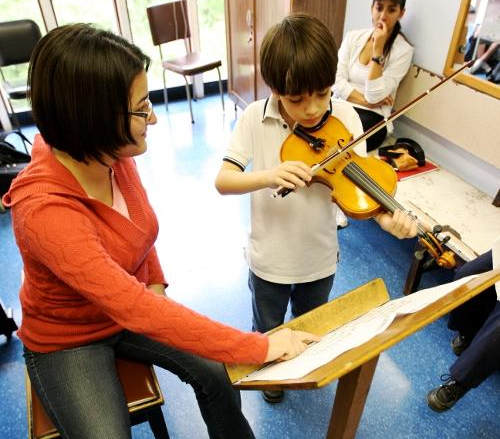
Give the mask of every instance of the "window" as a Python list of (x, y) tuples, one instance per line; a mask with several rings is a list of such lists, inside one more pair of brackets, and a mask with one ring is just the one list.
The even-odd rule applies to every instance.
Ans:
[[(197, 0), (199, 26), (200, 30), (200, 37), (201, 51), (222, 61), (221, 76), (223, 79), (227, 79), (227, 69), (226, 40), (225, 29), (224, 0)], [(204, 74), (204, 81), (207, 82), (218, 80), (216, 69)]]
[[(94, 23), (104, 29), (119, 33), (119, 27), (117, 21), (116, 0), (45, 0), (41, 2), (37, 0), (1, 0), (2, 21), (8, 21), (28, 18), (34, 20), (40, 27), (42, 35), (46, 33), (45, 22), (52, 27), (55, 18), (58, 25), (80, 22)], [(198, 12), (198, 17), (201, 51), (222, 60), (221, 75), (223, 79), (227, 78), (224, 8), (224, 0), (187, 0), (190, 5), (195, 5)], [(152, 58), (152, 63), (148, 76), (150, 90), (158, 90), (163, 88), (162, 73), (159, 51), (152, 43), (146, 11), (147, 6), (157, 4), (163, 0), (120, 0), (127, 3), (128, 13), (133, 42)], [(3, 69), (7, 80), (15, 82), (24, 80), (27, 76), (27, 64), (23, 66), (15, 66)], [(164, 56), (177, 56), (185, 53), (183, 41), (170, 43), (163, 47)], [(167, 72), (167, 87), (184, 86), (184, 81), (182, 76)], [(29, 104), (24, 100), (13, 101), (14, 111), (19, 112), (29, 110)], [(204, 82), (218, 81), (216, 70), (204, 74)], [(47, 13), (56, 15), (43, 19), (40, 4)]]
[(109, 30), (118, 34), (118, 27), (116, 21), (116, 16), (112, 0), (52, 0), (53, 7), (58, 25), (60, 26), (65, 24), (81, 22), (84, 23), (93, 23), (103, 29)]
[[(163, 71), (158, 47), (153, 45), (146, 11), (147, 7), (152, 6), (160, 2), (153, 0), (136, 0), (127, 2), (133, 41), (142, 50), (151, 57), (152, 61), (148, 74), (149, 90), (163, 89), (163, 78), (162, 80)], [(164, 46), (162, 50), (165, 57), (182, 56), (185, 52), (183, 41), (176, 41)], [(180, 86), (185, 84), (184, 79), (179, 75), (167, 72), (166, 81), (168, 87)]]
[[(45, 28), (44, 24), (37, 0), (12, 0), (8, 1), (2, 1), (1, 10), (1, 21), (11, 21), (25, 19), (30, 19), (36, 22), (38, 25), (42, 34), (45, 34)], [(28, 69), (28, 63), (21, 65), (3, 67), (2, 72), (6, 80), (13, 83), (20, 83), (26, 80)], [(29, 105), (26, 99), (11, 100), (15, 112), (19, 112), (29, 110)], [(29, 13), (25, 13), (25, 11), (29, 11)]]
[[(225, 33), (224, 0), (197, 0), (198, 15), (200, 34), (201, 51), (222, 60), (221, 75), (223, 79), (227, 78)], [(128, 8), (133, 40), (135, 44), (151, 57), (152, 63), (148, 76), (150, 90), (163, 89), (163, 70), (161, 66), (159, 50), (152, 42), (146, 10), (146, 8), (160, 2), (153, 0), (137, 0), (128, 2)], [(182, 41), (176, 41), (163, 46), (163, 54), (165, 58), (179, 56), (185, 54), (185, 48)], [(167, 71), (166, 76), (167, 87), (181, 86), (185, 84), (184, 79), (179, 75)], [(218, 81), (217, 71), (214, 70), (203, 75), (204, 82)], [(215, 45), (214, 42), (221, 42)]]

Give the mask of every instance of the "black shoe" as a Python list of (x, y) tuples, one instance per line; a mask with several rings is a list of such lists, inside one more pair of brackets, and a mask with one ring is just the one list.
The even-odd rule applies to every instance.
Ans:
[(452, 340), (451, 344), (452, 350), (455, 355), (460, 356), (466, 348), (467, 349), (471, 342), (473, 337), (462, 335), (460, 333), (456, 335), (456, 337)]
[[(454, 406), (455, 404), (469, 389), (459, 383), (450, 376), (448, 374), (448, 378), (444, 384), (430, 391), (427, 396), (427, 403), (431, 409), (437, 412), (442, 412), (447, 410)], [(441, 379), (444, 381), (443, 376)]]
[(262, 395), (265, 401), (269, 403), (278, 403), (282, 401), (284, 397), (284, 391), (280, 390), (266, 390), (262, 392)]

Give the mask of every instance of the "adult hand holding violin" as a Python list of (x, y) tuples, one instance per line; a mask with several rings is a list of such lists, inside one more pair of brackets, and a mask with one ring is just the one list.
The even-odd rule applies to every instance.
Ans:
[(295, 331), (285, 327), (284, 329), (276, 331), (269, 335), (269, 344), (268, 351), (265, 362), (269, 362), (275, 360), (289, 360), (299, 355), (304, 352), (310, 342), (315, 342), (320, 341), (320, 337), (310, 333), (302, 331)]

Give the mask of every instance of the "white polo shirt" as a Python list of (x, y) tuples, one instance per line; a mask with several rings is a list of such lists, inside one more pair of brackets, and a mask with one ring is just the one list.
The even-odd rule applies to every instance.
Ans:
[[(330, 190), (322, 184), (315, 183), (285, 197), (271, 198), (272, 190), (267, 188), (251, 193), (251, 227), (248, 244), (245, 250), (246, 258), (250, 268), (258, 277), (271, 282), (286, 284), (302, 283), (318, 280), (333, 274), (336, 269), (338, 250), (336, 214), (337, 205), (331, 202)], [(254, 171), (274, 168), (280, 164), (280, 153), (282, 144), (291, 133), (291, 129), (280, 115), (277, 98), (271, 98), (250, 103), (239, 118), (232, 134), (230, 144), (224, 159), (245, 170), (250, 163)], [(356, 138), (363, 132), (359, 117), (350, 104), (339, 100), (332, 99), (332, 115), (339, 119)], [(354, 148), (359, 155), (366, 156), (366, 145), (363, 143)]]

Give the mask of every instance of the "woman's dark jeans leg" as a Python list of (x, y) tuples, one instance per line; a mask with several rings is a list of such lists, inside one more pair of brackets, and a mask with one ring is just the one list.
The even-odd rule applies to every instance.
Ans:
[[(354, 109), (358, 114), (361, 120), (364, 133), (385, 118), (381, 115), (372, 111), (354, 107)], [(387, 129), (388, 128), (384, 127), (377, 132), (371, 136), (366, 140), (367, 147), (367, 151), (371, 151), (376, 149), (382, 145), (387, 135)]]
[(45, 354), (35, 353), (25, 348), (24, 354), (29, 377), (47, 413), (60, 433), (63, 439), (131, 439), (131, 434), (128, 410), (122, 388), (116, 372), (113, 341), (108, 341), (78, 348)]
[(125, 332), (116, 347), (117, 356), (134, 359), (142, 362), (154, 364), (175, 374), (183, 381), (191, 385), (195, 392), (202, 416), (206, 424), (211, 439), (255, 439), (248, 422), (241, 411), (241, 401), (239, 392), (232, 387), (223, 365), (167, 346), (141, 335), (128, 332)]
[(83, 347), (45, 354), (35, 353), (25, 348), (25, 356), (28, 372), (43, 405), (64, 439), (131, 439), (128, 411), (122, 389), (116, 372), (115, 355), (159, 366), (179, 376), (179, 378), (193, 387), (200, 409), (211, 439), (255, 439), (251, 429), (241, 410), (241, 402), (239, 392), (232, 387), (223, 365), (167, 346), (143, 336), (125, 331), (108, 339)]

